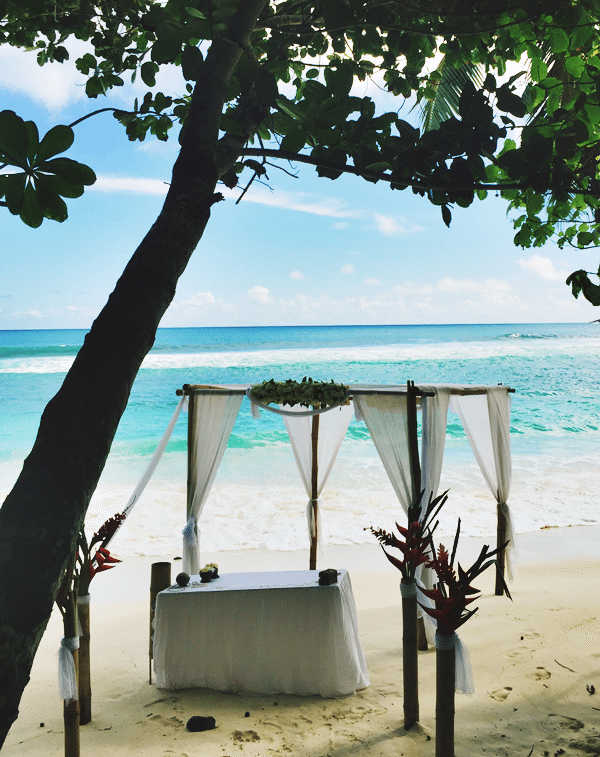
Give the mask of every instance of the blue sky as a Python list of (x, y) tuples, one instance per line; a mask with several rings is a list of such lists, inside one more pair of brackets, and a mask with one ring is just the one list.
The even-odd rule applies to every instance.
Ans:
[[(598, 268), (598, 253), (559, 249), (554, 245), (530, 251), (514, 247), (512, 226), (506, 217), (506, 203), (494, 198), (476, 203), (467, 210), (455, 209), (450, 230), (443, 224), (439, 210), (408, 191), (394, 192), (385, 184), (374, 185), (349, 176), (333, 181), (318, 178), (313, 168), (299, 165), (295, 179), (271, 167), (267, 186), (255, 185), (239, 205), (235, 205), (236, 194), (224, 190), (228, 200), (215, 206), (207, 230), (179, 284), (174, 301), (162, 320), (161, 326), (242, 326), (246, 325), (567, 322), (589, 321), (600, 317), (600, 312), (584, 300), (574, 301), (563, 279), (578, 267), (593, 271)], [(3, 209), (1, 232), (0, 329), (87, 328), (101, 309), (125, 265), (160, 210), (178, 147), (178, 141), (129, 143), (121, 126), (108, 114), (101, 114), (75, 127), (76, 142), (67, 155), (93, 167), (99, 179), (80, 199), (68, 201), (69, 219), (61, 225), (47, 220), (35, 231)], [(38, 68), (34, 54), (0, 47), (0, 90), (3, 107), (37, 123), (42, 134), (57, 123), (69, 123), (100, 107), (131, 107), (134, 97), (144, 94), (146, 87), (127, 85), (107, 98), (88, 101), (80, 77), (70, 62)], [(166, 93), (182, 93), (185, 87), (177, 69), (165, 72), (156, 87)], [(367, 93), (377, 100), (382, 95), (372, 87)], [(366, 95), (365, 84), (356, 93)]]

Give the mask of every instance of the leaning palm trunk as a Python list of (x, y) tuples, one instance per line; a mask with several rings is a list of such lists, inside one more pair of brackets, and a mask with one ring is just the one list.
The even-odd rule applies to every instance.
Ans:
[(404, 705), (404, 728), (409, 731), (419, 720), (418, 669), (417, 617), (416, 582), (415, 578), (402, 578), (401, 583), (403, 630), (403, 683)]

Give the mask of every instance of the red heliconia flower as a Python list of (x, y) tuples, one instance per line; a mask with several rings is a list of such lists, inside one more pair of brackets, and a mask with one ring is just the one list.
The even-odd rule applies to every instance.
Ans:
[(90, 580), (98, 573), (113, 568), (116, 564), (122, 561), (112, 556), (107, 548), (100, 547), (90, 561)]
[(93, 546), (98, 543), (108, 542), (114, 535), (117, 530), (125, 519), (126, 515), (123, 511), (123, 513), (118, 513), (106, 520), (104, 524), (100, 528), (93, 536), (90, 542), (89, 547), (90, 553)]

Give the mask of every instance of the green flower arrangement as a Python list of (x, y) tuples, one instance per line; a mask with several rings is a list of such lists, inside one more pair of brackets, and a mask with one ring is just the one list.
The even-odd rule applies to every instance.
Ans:
[(299, 404), (306, 407), (315, 407), (320, 408), (345, 404), (349, 404), (348, 391), (348, 386), (333, 381), (327, 382), (315, 381), (311, 378), (306, 376), (299, 382), (289, 379), (284, 382), (278, 382), (272, 379), (263, 382), (252, 387), (250, 393), (251, 398), (265, 404), (276, 404), (293, 406)]

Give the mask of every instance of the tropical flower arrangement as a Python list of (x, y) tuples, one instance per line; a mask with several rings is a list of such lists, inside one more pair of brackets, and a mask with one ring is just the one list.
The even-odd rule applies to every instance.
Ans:
[[(416, 576), (417, 567), (428, 563), (434, 553), (432, 536), (438, 524), (438, 520), (431, 525), (447, 500), (447, 491), (435, 498), (431, 497), (421, 520), (419, 520), (420, 508), (419, 504), (425, 492), (421, 492), (419, 502), (409, 508), (407, 529), (395, 523), (402, 539), (382, 529), (369, 528), (380, 543), (387, 558), (402, 574), (401, 585), (403, 629), (403, 663), (404, 727), (406, 731), (411, 728), (419, 721), (417, 597)], [(395, 557), (385, 549), (383, 545), (397, 549), (401, 552), (401, 558)]]
[(56, 603), (62, 615), (65, 640), (78, 640), (79, 644), (72, 652), (73, 660), (68, 666), (74, 666), (75, 682), (68, 681), (64, 701), (65, 757), (80, 757), (79, 725), (91, 722), (90, 637), (89, 590), (90, 581), (98, 573), (108, 570), (121, 561), (110, 554), (107, 545), (126, 517), (125, 513), (120, 513), (109, 518), (93, 536), (88, 544), (84, 531), (80, 531), (75, 550), (66, 570), (56, 598)]
[(299, 404), (306, 407), (327, 407), (349, 403), (348, 393), (348, 386), (333, 381), (327, 382), (315, 381), (311, 378), (306, 376), (299, 382), (289, 379), (283, 382), (278, 382), (273, 379), (268, 380), (253, 386), (250, 391), (250, 397), (266, 405), (271, 403), (292, 406)]
[[(430, 502), (422, 522), (414, 521), (415, 510), (411, 507), (408, 528), (403, 528), (396, 523), (402, 539), (381, 529), (370, 529), (382, 545), (399, 549), (402, 558), (395, 557), (384, 550), (387, 558), (401, 573), (403, 621), (404, 693), (405, 730), (413, 726), (419, 719), (418, 686), (415, 682), (419, 676), (416, 659), (416, 604), (437, 622), (436, 647), (436, 757), (454, 757), (454, 726), (457, 647), (461, 644), (455, 632), (474, 615), (477, 609), (467, 607), (481, 596), (479, 590), (472, 586), (472, 582), (492, 565), (496, 565), (498, 578), (507, 596), (512, 599), (499, 569), (497, 557), (506, 547), (508, 542), (492, 550), (485, 544), (476, 561), (465, 571), (458, 562), (454, 568), (460, 532), (459, 519), (451, 554), (441, 544), (436, 553), (432, 536), (437, 524), (430, 528), (429, 524), (437, 514), (447, 499), (447, 492)], [(434, 608), (416, 600), (415, 572), (420, 565), (433, 569), (439, 581), (431, 590), (419, 586), (420, 592), (434, 602)]]

